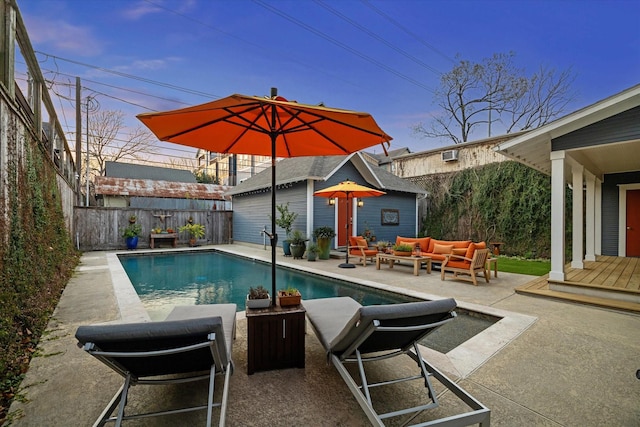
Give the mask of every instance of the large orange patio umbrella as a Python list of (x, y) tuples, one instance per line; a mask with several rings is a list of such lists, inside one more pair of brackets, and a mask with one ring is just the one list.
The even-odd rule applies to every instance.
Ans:
[(160, 140), (198, 148), (213, 152), (239, 154), (272, 155), (272, 180), (271, 233), (268, 233), (272, 248), (272, 301), (275, 306), (276, 290), (276, 248), (277, 242), (276, 223), (276, 158), (306, 156), (346, 155), (380, 143), (385, 152), (391, 137), (381, 129), (370, 114), (321, 106), (302, 104), (277, 96), (277, 88), (272, 88), (270, 97), (245, 96), (237, 94), (204, 104), (171, 111), (141, 114), (137, 116)]
[(314, 192), (314, 196), (329, 198), (343, 198), (347, 199), (347, 207), (346, 211), (347, 219), (346, 223), (347, 233), (347, 240), (346, 244), (347, 248), (346, 258), (346, 262), (339, 265), (340, 268), (354, 268), (355, 265), (349, 263), (349, 240), (350, 232), (349, 201), (353, 198), (377, 197), (386, 194), (385, 192), (372, 188), (360, 185), (352, 181), (346, 180), (336, 185), (320, 190)]

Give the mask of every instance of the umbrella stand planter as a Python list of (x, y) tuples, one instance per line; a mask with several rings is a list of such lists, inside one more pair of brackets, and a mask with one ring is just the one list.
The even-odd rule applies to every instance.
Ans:
[(278, 291), (278, 305), (284, 307), (298, 305), (301, 303), (301, 295), (299, 291), (295, 288), (286, 288), (288, 289)]
[(275, 306), (276, 292), (276, 249), (278, 241), (276, 230), (276, 159), (286, 157), (346, 155), (380, 144), (385, 154), (391, 137), (382, 130), (371, 115), (367, 113), (300, 103), (278, 96), (276, 88), (271, 88), (270, 97), (249, 96), (237, 94), (195, 106), (169, 111), (139, 114), (137, 118), (154, 133), (159, 140), (197, 148), (212, 152), (271, 156), (271, 232), (263, 231), (271, 241), (271, 263), (272, 301)]

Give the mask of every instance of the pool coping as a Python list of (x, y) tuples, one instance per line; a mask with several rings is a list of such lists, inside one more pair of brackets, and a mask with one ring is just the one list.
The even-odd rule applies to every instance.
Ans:
[[(496, 354), (517, 338), (537, 321), (536, 317), (478, 304), (470, 303), (456, 299), (458, 306), (462, 309), (486, 314), (501, 318), (496, 323), (445, 354), (420, 345), (421, 354), (441, 369), (460, 378), (466, 378), (483, 365)], [(198, 248), (174, 248), (147, 250), (138, 250), (134, 253), (126, 251), (107, 252), (107, 260), (121, 320), (128, 322), (147, 322), (152, 320), (149, 316), (119, 260), (118, 255), (128, 255), (132, 256), (189, 251), (214, 251), (225, 253), (260, 262), (265, 262), (264, 258), (248, 255), (232, 248), (214, 247), (202, 247)], [(376, 289), (426, 300), (442, 300), (443, 296), (416, 291), (373, 281), (344, 276), (336, 273), (318, 270), (314, 268), (279, 260), (278, 265), (312, 274), (349, 282)], [(245, 311), (237, 313), (238, 320), (245, 318)]]

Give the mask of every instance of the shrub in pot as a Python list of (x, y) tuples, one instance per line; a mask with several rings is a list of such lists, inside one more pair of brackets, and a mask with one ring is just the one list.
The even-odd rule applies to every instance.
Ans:
[(291, 234), (290, 240), (291, 249), (291, 253), (294, 259), (301, 259), (303, 256), (306, 249), (306, 243), (308, 239), (303, 233), (302, 231), (298, 230), (294, 230)]
[(331, 226), (323, 226), (315, 229), (313, 233), (320, 250), (319, 255), (319, 259), (329, 259), (331, 246), (330, 248), (331, 239), (337, 235)]

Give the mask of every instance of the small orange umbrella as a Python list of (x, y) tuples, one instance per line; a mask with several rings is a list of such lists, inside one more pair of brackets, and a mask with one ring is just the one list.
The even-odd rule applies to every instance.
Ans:
[[(371, 197), (377, 197), (386, 194), (385, 192), (358, 184), (352, 181), (347, 180), (339, 183), (339, 184), (314, 192), (314, 196), (329, 198), (346, 198), (347, 202), (354, 197), (360, 198)], [(349, 223), (349, 210), (347, 206), (347, 220), (346, 224), (347, 230), (347, 247), (346, 262), (338, 266), (342, 268), (353, 268), (356, 266), (349, 263)]]
[(271, 208), (272, 228), (270, 236), (272, 251), (272, 297), (275, 305), (276, 283), (276, 199), (275, 195), (276, 181), (275, 159), (279, 157), (346, 155), (381, 143), (384, 151), (392, 138), (381, 129), (370, 114), (321, 106), (302, 104), (277, 96), (277, 89), (272, 88), (270, 97), (257, 97), (237, 94), (204, 104), (171, 111), (141, 114), (137, 116), (160, 140), (203, 149), (211, 152), (262, 155), (272, 155), (272, 204)]

